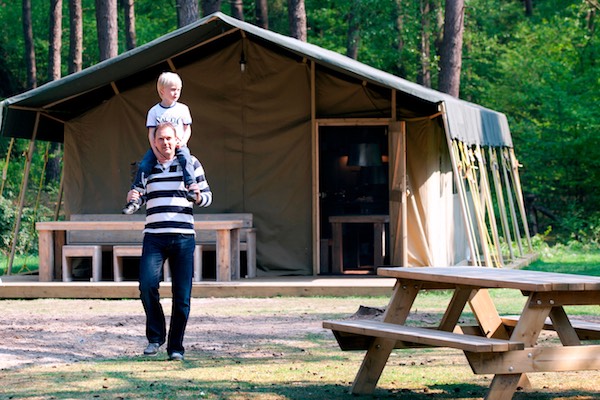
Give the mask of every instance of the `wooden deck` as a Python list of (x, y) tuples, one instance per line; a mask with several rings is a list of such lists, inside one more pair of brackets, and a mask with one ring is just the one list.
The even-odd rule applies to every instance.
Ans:
[[(242, 279), (237, 281), (225, 282), (206, 281), (193, 283), (192, 296), (197, 298), (218, 297), (255, 297), (296, 296), (334, 296), (338, 297), (349, 296), (390, 296), (396, 279), (373, 276), (319, 276), (262, 278)], [(29, 276), (0, 276), (0, 299), (68, 298), (89, 299), (114, 299), (139, 298), (138, 283), (134, 281), (116, 282), (109, 281), (95, 282), (39, 282), (37, 274)], [(170, 283), (161, 283), (161, 296), (170, 297)]]
[[(356, 296), (390, 296), (396, 279), (373, 275), (347, 274), (348, 275), (296, 276), (257, 278), (248, 278), (227, 282), (205, 281), (193, 283), (192, 296), (197, 298), (220, 297), (266, 297), (285, 296), (289, 297), (308, 296), (331, 296), (335, 297)], [(0, 276), (0, 299), (70, 298), (87, 299), (116, 299), (139, 298), (138, 282), (134, 281), (115, 282), (111, 281), (91, 282), (39, 282), (39, 275)], [(538, 254), (532, 254), (525, 257), (517, 259), (504, 268), (519, 269), (538, 259)], [(161, 283), (161, 297), (171, 297), (170, 283)]]

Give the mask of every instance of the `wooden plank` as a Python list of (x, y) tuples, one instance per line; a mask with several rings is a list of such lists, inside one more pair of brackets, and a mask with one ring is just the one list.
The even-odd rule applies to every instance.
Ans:
[(582, 345), (577, 334), (570, 322), (569, 319), (564, 310), (563, 307), (553, 307), (550, 313), (550, 318), (560, 339), (562, 344), (566, 346), (577, 346)]
[(439, 330), (449, 331), (453, 331), (464, 309), (467, 302), (471, 297), (473, 293), (473, 288), (465, 288), (457, 287), (454, 292), (451, 300), (443, 316), (439, 326)]
[(579, 285), (581, 290), (566, 291), (564, 290), (547, 293), (537, 293), (531, 300), (529, 307), (540, 307), (574, 305), (600, 305), (600, 290), (594, 287), (594, 284), (584, 284), (583, 289), (579, 284), (575, 284), (572, 286)]
[[(600, 340), (600, 324), (576, 320), (569, 321), (576, 332), (580, 340)], [(510, 327), (515, 327), (520, 317), (516, 316), (503, 316), (502, 319), (503, 324)], [(550, 319), (546, 319), (543, 330), (554, 330), (554, 326)]]
[[(36, 230), (54, 230), (58, 231), (63, 230), (121, 230), (126, 231), (143, 230), (145, 226), (145, 221), (45, 221), (36, 223)], [(194, 221), (194, 228), (198, 230), (238, 229), (244, 227), (244, 220), (225, 220), (223, 221)]]
[(471, 352), (501, 352), (525, 348), (524, 344), (520, 342), (475, 336), (460, 334), (432, 329), (393, 324), (370, 320), (358, 320), (356, 321), (327, 321), (323, 322), (323, 327), (335, 331), (349, 332), (354, 334), (368, 336), (433, 346), (442, 347), (449, 347)]
[(468, 301), (475, 317), (485, 336), (502, 339), (508, 339), (509, 337), (508, 333), (504, 327), (488, 291), (485, 289), (481, 289)]
[(544, 292), (573, 291), (576, 287), (586, 291), (600, 290), (600, 277), (592, 276), (511, 269), (468, 267), (384, 267), (378, 269), (378, 275), (392, 277), (400, 279), (410, 279), (418, 281), (427, 281), (485, 288), (503, 288), (516, 289), (528, 292)]
[(51, 282), (54, 278), (54, 269), (52, 264), (54, 257), (53, 232), (50, 230), (40, 230), (38, 233), (39, 247), (39, 280), (42, 282)]
[(499, 374), (497, 375), (530, 373), (537, 372), (558, 372), (588, 370), (595, 370), (600, 369), (600, 345), (583, 346), (547, 347), (528, 347), (522, 350), (518, 350), (501, 353), (470, 353), (466, 355), (475, 374)]

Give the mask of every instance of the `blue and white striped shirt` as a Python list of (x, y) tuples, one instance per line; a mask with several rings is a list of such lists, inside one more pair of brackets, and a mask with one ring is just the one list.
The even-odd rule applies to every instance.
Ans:
[[(164, 164), (156, 163), (144, 184), (146, 192), (143, 198), (146, 205), (146, 222), (144, 233), (159, 234), (167, 233), (172, 234), (194, 234), (193, 204), (186, 199), (186, 191), (183, 179), (182, 168), (176, 158), (170, 162)], [(212, 203), (212, 193), (206, 179), (204, 170), (200, 162), (192, 155), (191, 160), (194, 166), (196, 181), (200, 188), (201, 199), (198, 206), (207, 207)]]

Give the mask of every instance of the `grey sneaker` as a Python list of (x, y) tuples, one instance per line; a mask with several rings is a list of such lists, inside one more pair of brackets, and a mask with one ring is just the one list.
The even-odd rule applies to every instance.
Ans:
[(158, 352), (161, 345), (158, 343), (149, 343), (145, 350), (144, 351), (144, 355), (151, 356), (155, 356)]
[(184, 356), (182, 353), (178, 352), (173, 352), (169, 354), (169, 360), (174, 361), (182, 361), (184, 360)]
[(130, 215), (134, 213), (139, 210), (140, 206), (140, 204), (136, 201), (130, 201), (126, 206), (126, 207), (122, 209), (122, 213), (128, 215)]

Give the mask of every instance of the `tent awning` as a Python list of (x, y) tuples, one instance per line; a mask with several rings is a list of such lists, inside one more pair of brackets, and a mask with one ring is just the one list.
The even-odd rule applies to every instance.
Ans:
[[(207, 43), (236, 33), (236, 40), (243, 34), (257, 38), (346, 75), (403, 93), (434, 105), (443, 103), (447, 114), (450, 137), (469, 144), (512, 147), (512, 141), (506, 117), (503, 114), (419, 85), (369, 66), (335, 52), (263, 29), (219, 13), (215, 13), (137, 48), (73, 74), (4, 100), (0, 104), (0, 135), (7, 137), (31, 138), (35, 135), (38, 140), (63, 141), (64, 123), (85, 113), (113, 96), (118, 92), (155, 79), (158, 73), (169, 68), (168, 59), (192, 51), (201, 43)], [(39, 112), (39, 120), (35, 119)]]

